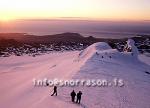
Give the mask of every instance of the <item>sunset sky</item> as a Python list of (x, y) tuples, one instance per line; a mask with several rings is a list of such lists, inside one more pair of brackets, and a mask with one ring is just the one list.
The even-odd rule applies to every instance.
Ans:
[(61, 18), (70, 18), (87, 19), (106, 20), (150, 20), (150, 0), (0, 0), (0, 21), (4, 21), (18, 19), (42, 19)]

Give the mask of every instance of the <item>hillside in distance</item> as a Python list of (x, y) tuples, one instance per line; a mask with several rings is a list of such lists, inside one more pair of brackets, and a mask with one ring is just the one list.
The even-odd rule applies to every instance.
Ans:
[(32, 35), (24, 33), (0, 33), (0, 39), (13, 39), (19, 42), (29, 43), (33, 42), (34, 43), (42, 43), (57, 42), (63, 42), (70, 41), (68, 42), (72, 41), (76, 42), (91, 41), (97, 41), (97, 39), (93, 37), (92, 36), (92, 40), (90, 37), (84, 37), (77, 33), (66, 33), (51, 35), (46, 35), (40, 36)]
[[(106, 38), (96, 38), (92, 36), (86, 37), (85, 37), (78, 33), (73, 33), (68, 32), (64, 33), (51, 35), (45, 35), (41, 36), (33, 35), (25, 33), (0, 33), (0, 40), (5, 39), (13, 39), (19, 42), (23, 42), (28, 43), (32, 42), (37, 43), (42, 43), (57, 42), (71, 41), (78, 42), (91, 41), (95, 42), (102, 41), (114, 41), (127, 40), (127, 38), (118, 39)], [(150, 36), (148, 35), (139, 35), (141, 34), (138, 35), (131, 38), (133, 38), (137, 40), (142, 40), (146, 38), (149, 38), (150, 40)]]
[[(12, 54), (19, 55), (33, 53), (44, 53), (50, 51), (56, 51), (75, 50), (82, 50), (86, 48), (90, 45), (97, 42), (106, 42), (113, 48), (115, 48), (121, 51), (123, 50), (125, 43), (126, 45), (127, 38), (117, 39), (98, 38), (92, 37), (94, 36), (85, 37), (81, 35), (78, 33), (69, 33), (70, 32), (66, 33), (52, 35), (48, 35), (40, 36), (32, 35), (25, 33), (0, 33), (0, 55), (4, 55), (7, 56)], [(138, 48), (141, 52), (150, 52), (150, 36), (144, 35), (145, 36), (139, 35), (135, 36), (137, 37), (132, 37), (133, 40), (135, 40), (135, 43)]]

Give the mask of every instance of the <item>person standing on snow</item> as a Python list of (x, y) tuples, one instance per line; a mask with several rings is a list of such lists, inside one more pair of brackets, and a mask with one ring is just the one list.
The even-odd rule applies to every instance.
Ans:
[(70, 95), (71, 95), (72, 101), (73, 102), (74, 102), (76, 94), (74, 90), (73, 90)]
[(80, 90), (77, 94), (77, 98), (76, 103), (80, 104), (82, 92)]

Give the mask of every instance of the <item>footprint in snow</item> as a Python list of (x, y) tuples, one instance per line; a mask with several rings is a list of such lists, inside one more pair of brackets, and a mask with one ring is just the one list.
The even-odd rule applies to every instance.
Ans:
[(57, 66), (58, 65), (54, 65), (49, 68), (53, 68)]

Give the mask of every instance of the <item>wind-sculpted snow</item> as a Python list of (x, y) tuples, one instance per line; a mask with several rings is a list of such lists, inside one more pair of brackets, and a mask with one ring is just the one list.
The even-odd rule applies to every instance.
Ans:
[[(109, 61), (115, 58), (117, 60), (118, 58), (121, 63), (121, 61), (124, 62), (133, 63), (133, 61), (138, 61), (138, 59), (133, 57), (133, 56), (132, 52), (120, 52), (116, 49), (112, 49), (107, 43), (103, 42), (99, 42), (97, 43), (96, 43), (90, 46), (84, 50), (80, 52), (80, 53), (77, 59), (80, 61), (81, 61), (81, 60), (86, 62), (88, 60), (99, 59), (103, 61)], [(115, 60), (114, 62), (116, 62)]]
[[(150, 69), (149, 65), (145, 64), (144, 61), (146, 59), (145, 55), (143, 61), (139, 61), (144, 57), (140, 55), (140, 59), (133, 57), (132, 52), (120, 52), (116, 49), (112, 49), (107, 43), (99, 42), (101, 43), (96, 43), (90, 46), (86, 49), (80, 52), (79, 51), (61, 52), (56, 52), (35, 57), (27, 56), (22, 56), (18, 57), (14, 56), (11, 56), (7, 58), (0, 58), (0, 84), (1, 82), (0, 91), (0, 108), (149, 108), (150, 104), (149, 102), (150, 96), (150, 76), (148, 73)], [(103, 86), (82, 86), (82, 85), (71, 87), (58, 87), (58, 96), (50, 96), (53, 88), (48, 86), (44, 87), (35, 87), (32, 80), (35, 79), (45, 79), (43, 78), (51, 79), (57, 78), (58, 79), (71, 79), (69, 80), (76, 79), (82, 80), (85, 79), (103, 79), (109, 81), (113, 85)], [(78, 93), (79, 90), (83, 92), (81, 103), (81, 106), (71, 102), (70, 93), (73, 89)], [(123, 85), (119, 86), (114, 86), (114, 81), (116, 79), (123, 82)]]
[(131, 50), (133, 54), (133, 56), (137, 58), (137, 57), (139, 53), (137, 47), (135, 45), (135, 41), (131, 39), (128, 39), (127, 44), (128, 49), (132, 49)]
[(91, 57), (91, 56), (97, 52), (107, 50), (112, 48), (106, 43), (104, 42), (97, 42), (99, 43), (95, 43), (88, 47), (82, 51), (80, 53), (78, 59), (83, 59), (83, 58), (87, 59)]

